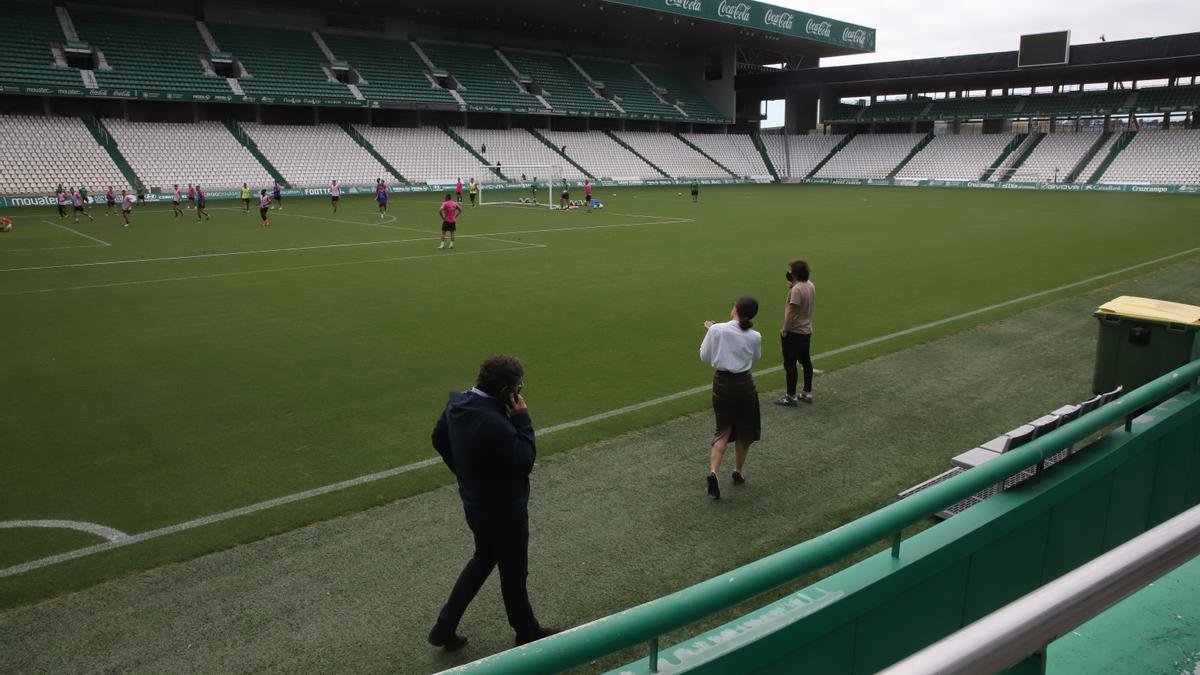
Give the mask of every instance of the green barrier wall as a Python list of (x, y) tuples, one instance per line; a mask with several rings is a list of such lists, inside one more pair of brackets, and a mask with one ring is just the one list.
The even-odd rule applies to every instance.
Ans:
[[(0, 207), (57, 206), (56, 196), (50, 193), (43, 195), (24, 195), (0, 196)], [(634, 181), (591, 181), (596, 188), (611, 187), (622, 187), (688, 185), (693, 181), (689, 179), (665, 179)], [(453, 185), (388, 185), (391, 194), (408, 193), (444, 192), (453, 190)], [(281, 190), (284, 197), (310, 196), (323, 196), (329, 194), (329, 187), (314, 188), (292, 188)], [(742, 179), (697, 179), (698, 184), (707, 185), (759, 184), (765, 181)], [(501, 184), (484, 184), (485, 191), (508, 190), (527, 190), (532, 186), (528, 181)], [(240, 200), (240, 191), (210, 191), (205, 194), (209, 201)], [(374, 186), (343, 186), (343, 195), (374, 195)], [(146, 194), (145, 204), (169, 203), (172, 199), (168, 193)], [(91, 204), (102, 205), (106, 201), (103, 193), (88, 195)], [(568, 181), (572, 188), (583, 186), (583, 181)], [(251, 192), (256, 200), (259, 188), (254, 188)]]
[[(490, 673), (551, 673), (582, 665), (626, 648), (645, 643), (649, 656), (615, 672), (627, 673), (668, 672), (873, 672), (924, 647), (1195, 504), (1200, 503), (1200, 395), (1196, 389), (1200, 361), (1194, 361), (1022, 447), (825, 534), (696, 585), (555, 636), (462, 666), (453, 672)], [(660, 650), (658, 637), (779, 587), (891, 537), (893, 548), (706, 634)], [(1003, 493), (903, 542), (902, 529), (1122, 422), (1128, 425), (1109, 433), (1033, 481)]]
[(806, 184), (829, 185), (862, 185), (912, 187), (938, 187), (1013, 190), (1040, 190), (1070, 192), (1126, 192), (1200, 194), (1200, 185), (1145, 185), (1035, 182), (990, 182), (968, 181), (885, 179), (826, 179), (811, 178), (801, 181)]
[[(772, 672), (871, 673), (880, 670), (1000, 608), (1200, 502), (1200, 396), (1185, 393), (1152, 410), (1128, 431), (1117, 430), (1046, 474), (1040, 484), (1004, 492), (904, 542), (899, 559), (886, 551), (786, 598), (699, 637), (661, 651), (659, 673), (686, 671), (701, 673)], [(644, 659), (616, 672), (650, 673)]]

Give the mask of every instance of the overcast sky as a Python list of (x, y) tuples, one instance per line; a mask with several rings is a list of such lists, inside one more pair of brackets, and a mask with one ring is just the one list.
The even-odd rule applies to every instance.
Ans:
[[(842, 0), (835, 2), (817, 2), (813, 0), (765, 0), (773, 4), (870, 27), (877, 30), (876, 51), (870, 54), (822, 59), (821, 66), (1016, 50), (1021, 34), (1071, 30), (1071, 44), (1097, 43), (1102, 34), (1110, 41), (1200, 31), (1200, 0), (1008, 0), (1004, 2), (963, 2), (959, 0), (919, 0), (913, 3), (894, 0)], [(783, 122), (783, 105), (771, 105), (765, 126), (780, 126)]]
[(1015, 50), (1022, 34), (1070, 30), (1072, 44), (1096, 43), (1102, 33), (1110, 41), (1200, 31), (1200, 0), (1008, 0), (1004, 2), (961, 2), (957, 0), (919, 0), (915, 3), (892, 0), (841, 0), (837, 2), (816, 2), (812, 0), (766, 0), (774, 4), (871, 27), (877, 30), (876, 53), (822, 60), (822, 65), (832, 65)]

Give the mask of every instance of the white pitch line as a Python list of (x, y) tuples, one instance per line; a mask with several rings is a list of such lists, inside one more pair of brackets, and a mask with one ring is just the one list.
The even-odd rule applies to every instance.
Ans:
[(117, 529), (91, 522), (64, 520), (10, 520), (8, 521), (0, 521), (0, 529), (36, 528), (69, 529), (81, 531), (101, 537), (110, 541), (119, 541), (129, 536)]
[[(410, 243), (437, 240), (436, 233), (417, 230), (431, 235), (426, 237), (405, 239), (318, 245), (190, 255), (88, 262), (54, 265), (11, 268), (0, 268), (0, 272), (21, 272), (137, 264), (251, 255), (283, 253), (301, 251)], [(457, 239), (483, 239), (519, 235), (527, 235), (624, 227), (636, 227), (656, 225), (679, 224), (694, 222), (690, 219), (665, 220), (640, 223), (623, 223), (604, 225), (536, 229), (484, 234), (469, 234), (458, 236)], [(526, 243), (525, 246), (540, 246)]]
[[(446, 257), (448, 255), (439, 253), (421, 255), (306, 265), (243, 271), (183, 276), (109, 283), (8, 292), (0, 293), (0, 297), (14, 296), (129, 286), (226, 277), (349, 266), (364, 264), (379, 263)], [(454, 257), (546, 248), (545, 245), (523, 243), (519, 246), (479, 251), (455, 252)]]
[[(437, 464), (441, 461), (439, 456), (410, 464), (289, 495), (127, 537), (121, 540), (92, 546), (20, 564), (0, 570), (0, 578), (19, 574), (120, 547), (253, 513), (316, 496), (399, 475)], [(1092, 277), (973, 310), (815, 355), (814, 359), (826, 358), (915, 333), (920, 331), (1048, 295), (1198, 252), (1200, 247), (1187, 250)], [(709, 384), (646, 401), (538, 430), (537, 435), (542, 436), (708, 391)], [(783, 370), (781, 365), (754, 372), (757, 377)]]
[(29, 248), (13, 249), (0, 249), (0, 253), (30, 252), (74, 249), (93, 248), (102, 248), (103, 246), (96, 244), (90, 244), (88, 245), (58, 246), (54, 247)]
[(47, 220), (42, 221), (46, 223), (73, 233), (80, 236), (95, 242), (106, 247), (111, 246), (110, 243), (84, 233), (62, 224)]

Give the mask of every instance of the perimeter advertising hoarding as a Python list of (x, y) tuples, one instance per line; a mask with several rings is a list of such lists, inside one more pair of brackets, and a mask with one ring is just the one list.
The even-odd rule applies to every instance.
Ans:
[(771, 32), (834, 45), (861, 52), (875, 52), (876, 33), (874, 29), (803, 12), (791, 10), (751, 0), (607, 0), (611, 3), (632, 6)]

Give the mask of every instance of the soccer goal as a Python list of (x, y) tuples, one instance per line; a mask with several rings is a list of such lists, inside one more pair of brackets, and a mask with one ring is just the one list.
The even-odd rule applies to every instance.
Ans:
[[(564, 188), (564, 173), (562, 167), (551, 165), (502, 165), (499, 169), (505, 180), (493, 176), (494, 181), (480, 186), (480, 205), (501, 205), (538, 207), (554, 209), (558, 208), (560, 196)], [(536, 185), (536, 197), (533, 191)]]

